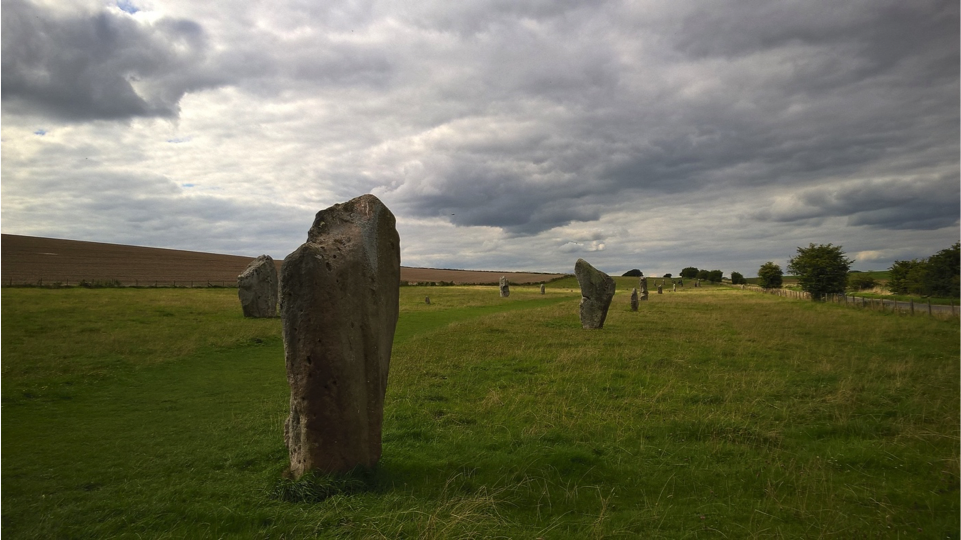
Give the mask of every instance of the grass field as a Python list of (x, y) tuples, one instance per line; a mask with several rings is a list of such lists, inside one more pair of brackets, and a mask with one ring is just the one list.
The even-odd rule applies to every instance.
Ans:
[(499, 298), (496, 287), (403, 287), (386, 404), (383, 459), (376, 470), (342, 478), (309, 477), (299, 483), (281, 480), (287, 457), (282, 434), (288, 404), (280, 321), (244, 319), (232, 289), (4, 289), (2, 296), (2, 534), (10, 538), (602, 538), (959, 538), (959, 323), (796, 301), (719, 286), (653, 294), (637, 313), (629, 310), (628, 293), (637, 280), (621, 278), (605, 329), (592, 332), (579, 328), (577, 285), (571, 278), (552, 283), (543, 297), (534, 287), (513, 287), (510, 298)]

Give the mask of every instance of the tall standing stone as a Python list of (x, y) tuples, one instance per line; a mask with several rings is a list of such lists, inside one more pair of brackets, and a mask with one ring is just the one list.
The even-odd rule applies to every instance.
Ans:
[(632, 293), (630, 299), (631, 311), (638, 311), (639, 305), (639, 297), (637, 288), (633, 288)]
[(608, 275), (598, 270), (582, 259), (577, 259), (575, 266), (575, 275), (580, 286), (582, 297), (580, 305), (580, 318), (583, 329), (602, 329), (616, 286), (615, 281)]
[(281, 271), (281, 310), (288, 382), (291, 388), (290, 414), (286, 421), (284, 434), (291, 461), (290, 472), (294, 479), (309, 471), (344, 472), (359, 466), (372, 467), (380, 459), (383, 412), (391, 349), (398, 315), (400, 272), (400, 244), (393, 214), (374, 195), (364, 195), (317, 213), (306, 242), (285, 259)]
[(663, 286), (659, 284), (657, 287), (657, 294), (663, 294)]
[(647, 284), (647, 277), (641, 277), (639, 281), (640, 291), (640, 301), (647, 301), (649, 296)]
[(260, 318), (275, 317), (277, 313), (278, 295), (278, 277), (276, 267), (272, 258), (267, 255), (261, 255), (251, 262), (238, 277), (238, 294), (245, 317)]
[(503, 276), (501, 276), (499, 282), (500, 297), (509, 297), (510, 293), (508, 280)]
[(540, 294), (542, 295), (546, 294), (545, 293), (546, 288), (544, 284), (541, 284), (540, 287)]
[(673, 292), (677, 292), (677, 284), (676, 281), (673, 285)]

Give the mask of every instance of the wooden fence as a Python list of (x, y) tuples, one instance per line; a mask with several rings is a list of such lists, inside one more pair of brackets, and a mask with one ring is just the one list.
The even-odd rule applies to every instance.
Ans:
[[(854, 297), (841, 294), (827, 294), (821, 299), (826, 302), (879, 311), (915, 315), (919, 314), (944, 318), (957, 317), (961, 308), (952, 302), (951, 305), (933, 304), (929, 301), (923, 302), (905, 301), (877, 298)], [(741, 285), (741, 289), (770, 294), (787, 298), (811, 300), (812, 296), (810, 293), (785, 289), (765, 289), (760, 287), (748, 285)]]

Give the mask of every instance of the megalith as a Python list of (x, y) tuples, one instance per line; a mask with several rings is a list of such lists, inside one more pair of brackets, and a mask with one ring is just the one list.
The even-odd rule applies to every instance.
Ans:
[(425, 303), (426, 305), (430, 305), (431, 303), (430, 298), (431, 297), (427, 296), (425, 298)]
[(392, 344), (399, 310), (400, 246), (394, 215), (374, 195), (364, 195), (318, 212), (308, 234), (307, 241), (285, 258), (281, 271), (281, 311), (288, 383), (290, 387), (290, 413), (285, 423), (284, 436), (290, 459), (290, 475), (296, 478), (311, 470), (328, 473), (345, 472), (358, 467), (373, 467), (381, 456), (383, 408)]
[(238, 293), (244, 316), (255, 318), (268, 318), (277, 316), (278, 292), (278, 275), (273, 259), (267, 255), (261, 255), (251, 262), (238, 277)]
[(631, 311), (638, 311), (639, 305), (639, 297), (637, 288), (633, 288), (632, 293), (630, 299)]
[(640, 291), (640, 301), (647, 301), (649, 296), (647, 284), (647, 277), (641, 277), (639, 281)]
[(582, 297), (580, 304), (580, 318), (583, 329), (602, 329), (614, 294), (616, 285), (614, 280), (607, 274), (598, 270), (582, 259), (577, 259), (575, 266), (575, 275), (580, 286)]
[(540, 294), (543, 295), (545, 294), (546, 288), (544, 284), (541, 284), (540, 287)]
[(501, 297), (509, 297), (510, 293), (508, 280), (502, 275), (499, 280), (499, 288)]
[(657, 294), (663, 294), (663, 286), (659, 284), (657, 287)]

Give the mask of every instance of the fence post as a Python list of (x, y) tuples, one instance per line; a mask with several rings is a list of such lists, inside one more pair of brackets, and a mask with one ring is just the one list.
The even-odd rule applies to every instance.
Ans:
[(911, 299), (909, 300), (910, 310), (910, 314), (913, 315), (914, 315), (914, 304), (913, 299)]
[(932, 309), (930, 299), (930, 297), (927, 302), (928, 315), (931, 316), (932, 316)]

